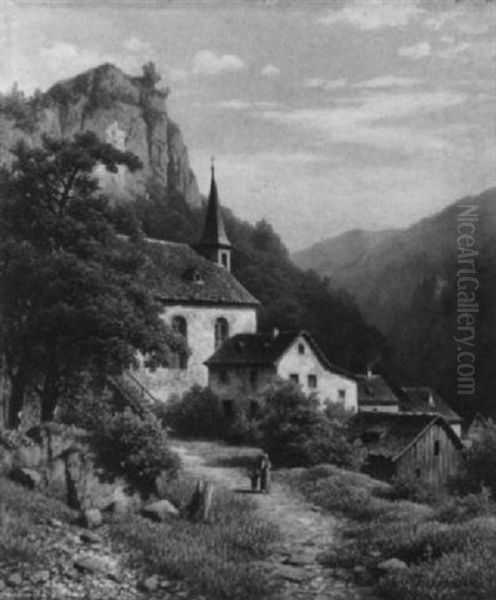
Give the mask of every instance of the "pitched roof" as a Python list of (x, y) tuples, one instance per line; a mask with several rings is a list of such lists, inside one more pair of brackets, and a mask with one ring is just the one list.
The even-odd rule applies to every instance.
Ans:
[(417, 413), (438, 414), (442, 416), (450, 423), (460, 423), (463, 421), (462, 417), (455, 412), (437, 393), (433, 388), (427, 387), (402, 387), (400, 398), (400, 410), (405, 413)]
[(211, 170), (211, 184), (204, 227), (202, 238), (198, 244), (198, 248), (205, 247), (220, 246), (230, 248), (231, 244), (228, 239), (220, 209), (220, 208), (213, 164)]
[(373, 375), (355, 375), (358, 385), (358, 403), (363, 406), (378, 405), (398, 405), (398, 399), (383, 377), (375, 374)]
[(354, 416), (350, 423), (350, 439), (362, 441), (370, 456), (378, 456), (395, 461), (399, 458), (429, 429), (435, 425), (441, 426), (459, 450), (463, 447), (459, 439), (443, 418), (438, 415), (419, 413), (401, 413), (361, 412)]
[(178, 302), (206, 304), (215, 304), (249, 306), (256, 306), (260, 304), (228, 270), (199, 255), (189, 245), (150, 239), (146, 239), (146, 245), (145, 250), (150, 260), (148, 266), (143, 270), (147, 282), (161, 300), (167, 303)]
[(268, 334), (239, 334), (230, 338), (206, 361), (206, 365), (239, 366), (251, 365), (256, 366), (274, 366), (296, 340), (300, 336), (304, 338), (310, 346), (323, 366), (330, 371), (340, 374), (347, 378), (354, 379), (352, 375), (345, 370), (330, 363), (307, 331), (292, 331), (280, 332), (276, 335)]

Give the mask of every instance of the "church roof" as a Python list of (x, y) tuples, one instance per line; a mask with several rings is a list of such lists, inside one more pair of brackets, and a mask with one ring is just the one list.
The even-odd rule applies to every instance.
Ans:
[(146, 253), (150, 260), (144, 274), (148, 283), (162, 301), (169, 303), (183, 302), (188, 303), (251, 306), (259, 306), (259, 301), (245, 289), (243, 285), (226, 269), (202, 257), (188, 245), (151, 239), (146, 239)]
[(239, 334), (230, 338), (206, 361), (206, 365), (231, 366), (274, 366), (294, 342), (300, 336), (305, 339), (326, 369), (352, 379), (354, 377), (343, 369), (334, 365), (329, 362), (308, 332), (298, 330), (294, 331), (279, 332), (275, 335), (271, 334)]
[(463, 421), (462, 417), (455, 412), (437, 393), (433, 388), (427, 387), (401, 387), (400, 410), (406, 413), (419, 413), (438, 414), (444, 417), (450, 423), (460, 423)]
[(461, 450), (462, 444), (451, 428), (441, 416), (432, 414), (364, 412), (360, 412), (350, 420), (350, 439), (355, 440), (360, 440), (366, 448), (369, 455), (382, 457), (394, 461), (401, 457), (420, 437), (434, 425), (441, 426), (456, 446)]
[(203, 234), (198, 246), (199, 248), (203, 247), (222, 246), (220, 247), (230, 248), (231, 244), (227, 236), (220, 208), (213, 165), (211, 171), (211, 183)]

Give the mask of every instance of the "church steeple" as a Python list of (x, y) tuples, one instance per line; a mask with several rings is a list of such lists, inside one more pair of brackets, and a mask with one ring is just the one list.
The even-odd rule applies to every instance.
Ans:
[(212, 158), (211, 171), (211, 182), (204, 228), (202, 237), (197, 247), (198, 252), (210, 260), (224, 267), (230, 271), (231, 261), (231, 244), (227, 236), (220, 209), (215, 174), (214, 163)]

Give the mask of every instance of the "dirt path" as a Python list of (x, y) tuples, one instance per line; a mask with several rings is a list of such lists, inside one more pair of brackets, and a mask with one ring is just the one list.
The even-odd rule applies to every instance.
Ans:
[[(338, 522), (333, 516), (323, 514), (320, 510), (280, 484), (276, 482), (272, 485), (271, 494), (255, 494), (250, 496), (256, 503), (261, 517), (277, 525), (281, 531), (282, 539), (274, 548), (267, 566), (275, 577), (282, 578), (284, 585), (283, 598), (289, 600), (378, 600), (369, 588), (358, 588), (353, 584), (337, 577), (333, 571), (321, 565), (317, 559), (319, 554), (329, 550), (333, 543), (337, 543), (336, 528)], [(220, 486), (233, 490), (246, 491), (249, 487), (246, 469), (241, 466), (244, 460), (255, 455), (259, 451), (248, 448), (231, 447), (212, 442), (190, 442), (176, 441), (173, 446), (181, 456), (185, 470), (193, 476), (210, 480)]]

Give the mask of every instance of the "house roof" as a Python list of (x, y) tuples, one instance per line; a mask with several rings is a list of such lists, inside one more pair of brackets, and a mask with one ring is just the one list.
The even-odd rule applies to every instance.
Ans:
[(406, 413), (416, 413), (439, 414), (449, 423), (462, 423), (463, 419), (441, 398), (433, 388), (427, 387), (402, 387), (400, 397), (400, 411)]
[(372, 375), (356, 375), (355, 377), (358, 384), (358, 403), (363, 406), (378, 405), (398, 405), (398, 399), (383, 377), (379, 375), (374, 374)]
[(421, 437), (434, 425), (441, 426), (458, 449), (462, 449), (463, 445), (452, 429), (441, 416), (423, 413), (398, 413), (362, 412), (354, 416), (350, 423), (350, 436), (352, 440), (360, 440), (367, 449), (369, 456), (377, 456), (396, 461)]
[(147, 282), (163, 302), (168, 303), (182, 302), (187, 303), (233, 305), (244, 306), (256, 306), (260, 304), (228, 270), (201, 256), (188, 245), (151, 239), (146, 239), (145, 251), (149, 258), (149, 262), (144, 269), (144, 275)]
[(276, 335), (268, 334), (238, 334), (228, 339), (205, 363), (210, 366), (216, 365), (223, 366), (274, 366), (295, 341), (302, 336), (310, 346), (323, 366), (327, 369), (350, 379), (354, 379), (353, 375), (329, 362), (312, 337), (307, 331), (292, 331), (280, 332)]

